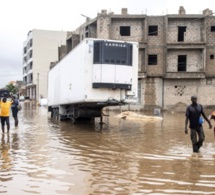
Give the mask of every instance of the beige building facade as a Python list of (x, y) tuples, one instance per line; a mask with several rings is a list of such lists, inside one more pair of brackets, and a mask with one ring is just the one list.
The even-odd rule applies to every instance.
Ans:
[(50, 62), (56, 62), (59, 58), (59, 54), (58, 49), (61, 45), (65, 45), (66, 43), (67, 32), (63, 31), (54, 31), (34, 29), (28, 32), (26, 41), (23, 44), (23, 82), (25, 86), (25, 95), (31, 99), (39, 101), (42, 98), (47, 98), (47, 77), (50, 65)]
[(149, 107), (168, 109), (180, 103), (186, 104), (190, 104), (190, 96), (197, 95), (199, 102), (206, 106), (210, 106), (214, 105), (212, 98), (215, 97), (215, 17), (210, 9), (203, 10), (202, 14), (187, 14), (184, 8), (180, 6), (178, 14), (158, 16), (153, 16), (129, 14), (127, 9), (123, 8), (120, 14), (108, 13), (104, 9), (93, 19), (87, 18), (85, 23), (78, 28), (67, 37), (67, 52), (74, 48), (80, 41), (87, 37), (129, 41), (134, 41), (139, 43), (139, 91), (139, 103), (140, 107), (145, 108)]

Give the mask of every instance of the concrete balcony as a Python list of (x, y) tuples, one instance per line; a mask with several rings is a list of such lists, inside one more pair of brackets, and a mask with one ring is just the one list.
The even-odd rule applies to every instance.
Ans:
[(138, 72), (138, 78), (146, 78), (147, 76), (146, 72)]
[(34, 81), (31, 81), (27, 82), (26, 86), (29, 87), (35, 86), (36, 85), (32, 82)]
[(28, 74), (33, 73), (33, 70), (31, 69), (26, 73)]
[(167, 49), (205, 49), (205, 47), (206, 43), (204, 42), (168, 42), (167, 45)]
[(205, 78), (205, 72), (166, 72), (164, 78), (173, 79), (201, 79)]
[(146, 49), (146, 47), (147, 43), (143, 41), (141, 42), (139, 42), (139, 48), (142, 49)]
[(27, 66), (27, 62), (24, 62), (23, 65), (23, 67), (26, 67)]

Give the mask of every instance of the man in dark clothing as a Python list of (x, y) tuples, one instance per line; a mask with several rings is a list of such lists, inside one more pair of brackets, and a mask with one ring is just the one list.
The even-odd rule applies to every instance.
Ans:
[[(196, 96), (192, 96), (191, 98), (192, 104), (188, 106), (186, 110), (185, 129), (185, 134), (189, 133), (188, 132), (188, 127), (187, 129), (188, 121), (189, 119), (189, 123), (190, 133), (193, 149), (193, 152), (199, 152), (199, 149), (202, 145), (205, 138), (204, 131), (202, 125), (202, 124), (199, 119), (202, 116), (207, 121), (209, 125), (209, 129), (213, 128), (210, 122), (204, 113), (202, 105), (198, 104), (197, 102), (197, 98)], [(197, 140), (197, 136), (198, 134), (198, 138)]]
[(15, 123), (15, 127), (19, 126), (18, 125), (18, 110), (19, 112), (18, 108), (19, 102), (17, 98), (15, 97), (17, 96), (12, 96), (12, 106), (11, 104), (12, 115), (14, 119)]

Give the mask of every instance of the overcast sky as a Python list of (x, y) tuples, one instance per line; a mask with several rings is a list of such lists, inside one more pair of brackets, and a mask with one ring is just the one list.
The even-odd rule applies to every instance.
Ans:
[(109, 12), (113, 12), (116, 14), (121, 14), (121, 8), (127, 8), (129, 14), (165, 15), (166, 14), (177, 14), (180, 6), (184, 7), (187, 14), (201, 14), (204, 9), (208, 8), (215, 12), (215, 5), (214, 1), (210, 0), (199, 1), (195, 0), (182, 0), (178, 1), (174, 0), (90, 0), (80, 0), (78, 1), (68, 0), (0, 0), (0, 88), (5, 86), (9, 81), (22, 80), (22, 51), (23, 43), (27, 38), (27, 33), (33, 29), (56, 30), (73, 31), (86, 21), (85, 19), (81, 14), (85, 15), (91, 18), (95, 18), (102, 9), (105, 9)]

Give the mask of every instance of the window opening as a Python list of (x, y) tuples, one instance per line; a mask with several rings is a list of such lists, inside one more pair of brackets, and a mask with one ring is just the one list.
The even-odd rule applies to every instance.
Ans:
[(178, 71), (186, 71), (186, 63), (187, 59), (186, 61), (187, 57), (186, 55), (179, 55), (178, 58)]
[(29, 58), (32, 58), (33, 53), (31, 49), (29, 56)]
[(33, 43), (32, 42), (32, 38), (30, 41), (30, 47), (32, 47)]
[(68, 52), (72, 50), (72, 39), (71, 38), (66, 40), (67, 49), (67, 53), (70, 53)]
[(157, 55), (148, 55), (148, 65), (157, 65)]
[(30, 68), (31, 70), (33, 66), (33, 62), (30, 62)]
[(27, 58), (25, 56), (23, 59), (24, 63), (28, 62), (27, 61)]
[(87, 25), (85, 28), (85, 37), (89, 37), (89, 27)]
[(214, 59), (214, 55), (212, 55), (214, 54), (210, 55), (210, 59)]
[(30, 83), (34, 82), (33, 81), (33, 76), (34, 75), (30, 74)]
[(148, 35), (150, 36), (154, 36), (158, 35), (158, 26), (152, 25), (153, 26), (149, 26), (148, 29)]
[(215, 26), (211, 26), (211, 32), (215, 32)]
[(27, 52), (27, 48), (25, 46), (24, 48), (24, 54), (28, 53)]
[(186, 31), (186, 26), (182, 26), (184, 27), (178, 27), (178, 42), (183, 42), (184, 40), (184, 35)]
[(120, 29), (120, 35), (123, 36), (130, 36), (130, 26), (121, 26)]

